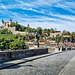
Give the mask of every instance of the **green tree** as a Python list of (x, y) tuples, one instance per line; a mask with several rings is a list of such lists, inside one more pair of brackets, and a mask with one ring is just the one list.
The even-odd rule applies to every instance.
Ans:
[(70, 32), (65, 30), (61, 33), (64, 35), (70, 35)]
[(71, 36), (75, 36), (75, 32), (71, 32)]
[(58, 34), (55, 39), (56, 43), (57, 41), (57, 46), (59, 46), (59, 41), (60, 43), (61, 38)]
[(42, 28), (41, 27), (37, 27), (36, 31), (40, 34), (42, 34)]
[(24, 40), (20, 39), (15, 39), (14, 36), (12, 37), (0, 37), (0, 48), (1, 50), (12, 49), (10, 50), (16, 49), (14, 50), (18, 49), (21, 50), (19, 49), (24, 49), (28, 48), (25, 44)]
[(64, 42), (65, 40), (65, 38), (63, 37), (61, 37), (61, 42)]
[(16, 27), (16, 31), (25, 31), (26, 27), (23, 26), (17, 23), (12, 23), (11, 22), (10, 27)]
[(12, 32), (10, 31), (11, 30), (5, 29), (1, 31), (1, 34), (12, 34)]
[(55, 32), (53, 28), (51, 28), (50, 31), (52, 33), (54, 33)]
[(13, 36), (15, 37), (13, 38), (17, 39), (23, 36), (21, 34), (17, 34)]
[(24, 41), (22, 40), (15, 39), (14, 41), (10, 43), (10, 46), (9, 44), (10, 49), (14, 50), (15, 48), (15, 50), (18, 49), (25, 49), (26, 48), (25, 45)]

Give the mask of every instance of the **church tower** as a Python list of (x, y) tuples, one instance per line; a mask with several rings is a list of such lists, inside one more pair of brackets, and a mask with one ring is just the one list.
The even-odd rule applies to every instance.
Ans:
[(9, 26), (12, 22), (12, 19), (9, 20)]

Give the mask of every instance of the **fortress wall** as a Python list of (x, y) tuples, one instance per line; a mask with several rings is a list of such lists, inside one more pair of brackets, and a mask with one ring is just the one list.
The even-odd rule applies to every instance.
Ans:
[(26, 33), (27, 32), (16, 31), (16, 28), (14, 27), (8, 27), (9, 31), (10, 29), (12, 33), (16, 35), (17, 34), (25, 35)]
[(15, 32), (15, 29), (17, 28), (13, 27), (8, 27), (7, 29), (11, 31), (11, 32)]
[(5, 27), (1, 28), (0, 26), (0, 30), (8, 29), (9, 30), (14, 34), (16, 35), (17, 34), (25, 35), (26, 33), (27, 32), (16, 31), (16, 28), (14, 27)]
[(8, 29), (9, 30), (12, 32), (16, 31), (15, 30), (15, 27), (5, 27), (7, 26), (1, 28), (0, 26), (0, 30)]
[(17, 34), (25, 35), (27, 33), (25, 32), (15, 31), (12, 33), (16, 35)]
[(2, 30), (7, 29), (5, 27), (1, 28), (0, 26), (0, 30)]
[(16, 32), (22, 35), (25, 35), (27, 33), (25, 32), (18, 32), (20, 31)]

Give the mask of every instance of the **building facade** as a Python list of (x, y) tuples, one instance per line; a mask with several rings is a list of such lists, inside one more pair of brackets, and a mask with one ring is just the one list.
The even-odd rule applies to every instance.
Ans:
[(12, 22), (12, 19), (9, 20), (9, 22), (4, 22), (3, 18), (1, 22), (1, 27), (6, 27), (7, 29)]
[(57, 31), (54, 33), (50, 33), (50, 37), (56, 37), (57, 35), (60, 36), (62, 35), (61, 31)]
[[(26, 33), (27, 32), (16, 31), (16, 27), (9, 27), (9, 26), (11, 23), (15, 23), (11, 21), (13, 20), (11, 19), (10, 18), (9, 22), (4, 22), (4, 20), (1, 21), (1, 25), (0, 30), (8, 29), (9, 30), (14, 34), (16, 35), (17, 34), (25, 35)], [(18, 23), (17, 21), (16, 23)]]

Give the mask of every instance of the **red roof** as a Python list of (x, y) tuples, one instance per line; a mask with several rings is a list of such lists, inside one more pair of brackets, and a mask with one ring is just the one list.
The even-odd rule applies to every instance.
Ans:
[(6, 22), (4, 23), (8, 23), (10, 22)]
[[(24, 42), (27, 44), (34, 44), (34, 42)], [(40, 45), (44, 45), (44, 42), (39, 42)]]
[(44, 42), (39, 42), (40, 45), (44, 45)]
[(35, 44), (32, 42), (24, 42), (27, 44)]

